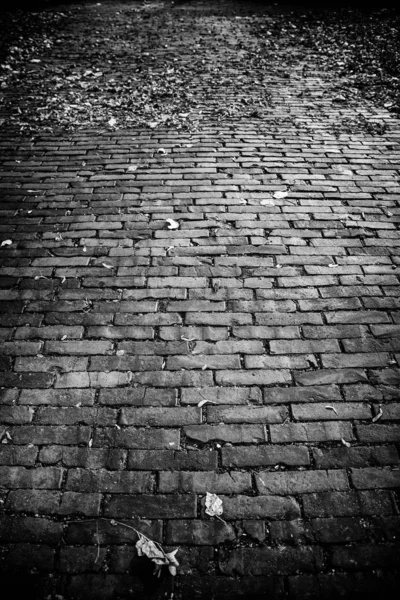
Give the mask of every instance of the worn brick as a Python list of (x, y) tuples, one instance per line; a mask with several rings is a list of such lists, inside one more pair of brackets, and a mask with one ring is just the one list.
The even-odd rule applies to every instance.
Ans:
[(35, 469), (28, 469), (23, 467), (3, 466), (0, 469), (0, 478), (2, 482), (2, 486), (11, 489), (25, 488), (26, 489), (60, 489), (62, 481), (63, 470), (59, 468), (47, 467), (39, 467)]
[(381, 490), (377, 491), (358, 492), (354, 491), (340, 492), (333, 492), (311, 493), (303, 495), (302, 498), (304, 508), (304, 512), (307, 517), (355, 516), (359, 515), (363, 516), (374, 515), (391, 515), (395, 511), (390, 494), (385, 491)]
[(129, 469), (142, 470), (174, 471), (189, 470), (194, 471), (201, 470), (212, 471), (217, 469), (217, 453), (214, 451), (182, 451), (176, 452), (172, 450), (130, 450), (128, 456), (128, 460), (127, 465)]
[(153, 486), (151, 474), (146, 472), (108, 471), (101, 469), (94, 471), (83, 469), (70, 469), (68, 472), (65, 490), (86, 493), (116, 493), (120, 494), (127, 493), (147, 493), (151, 491)]
[(261, 472), (257, 474), (256, 479), (257, 488), (260, 494), (265, 495), (293, 495), (314, 492), (334, 491), (347, 490), (349, 486), (348, 480), (345, 471), (332, 470), (330, 471), (287, 472), (281, 473), (277, 473)]
[(250, 474), (246, 473), (238, 473), (234, 472), (219, 474), (208, 472), (190, 472), (183, 471), (179, 472), (161, 472), (159, 478), (159, 489), (161, 493), (205, 493), (207, 492), (221, 494), (236, 494), (250, 491), (252, 487)]
[(242, 548), (224, 551), (220, 557), (220, 568), (223, 573), (229, 575), (236, 573), (243, 575), (244, 573), (256, 576), (264, 575), (271, 572), (284, 574), (295, 573), (300, 570), (303, 572), (316, 572), (321, 570), (323, 562), (323, 554), (320, 548), (309, 546), (304, 546), (300, 548)]
[(213, 545), (234, 541), (235, 537), (235, 533), (232, 527), (222, 521), (178, 520), (168, 521), (167, 527), (166, 538), (168, 544), (184, 544), (192, 546), (203, 545)]
[(170, 495), (142, 495), (138, 496), (124, 495), (115, 495), (107, 499), (104, 510), (104, 514), (109, 517), (116, 518), (129, 518), (138, 517), (148, 519), (173, 519), (192, 518), (196, 517), (196, 504), (197, 500), (195, 495), (179, 496), (175, 496), (172, 503)]
[(234, 448), (226, 447), (222, 448), (222, 463), (224, 467), (249, 467), (285, 465), (290, 466), (305, 466), (310, 464), (310, 460), (308, 450), (305, 446), (298, 446), (292, 447), (263, 445), (265, 446), (251, 446)]
[(337, 421), (329, 421), (320, 423), (289, 423), (270, 426), (271, 437), (271, 441), (275, 443), (324, 441), (339, 440), (344, 439), (348, 441), (354, 440), (354, 435), (350, 424), (345, 422)]
[(206, 443), (212, 441), (219, 440), (231, 443), (262, 443), (267, 441), (267, 433), (265, 429), (262, 425), (251, 425), (233, 424), (231, 425), (206, 425), (188, 426), (184, 427), (184, 431), (187, 437), (195, 441)]

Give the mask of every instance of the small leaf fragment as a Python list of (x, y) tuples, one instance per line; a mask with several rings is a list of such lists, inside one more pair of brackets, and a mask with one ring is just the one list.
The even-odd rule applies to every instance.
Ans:
[(379, 412), (372, 418), (372, 422), (374, 423), (378, 421), (383, 415), (383, 412), (381, 406), (379, 408)]
[(113, 269), (114, 267), (113, 265), (109, 265), (109, 264), (103, 262), (102, 265), (104, 267), (108, 269)]
[(186, 337), (182, 335), (181, 338), (181, 340), (187, 342), (191, 342), (196, 341), (196, 338), (186, 338)]
[(5, 240), (1, 242), (1, 247), (12, 245), (12, 240), (8, 239)]
[(168, 229), (173, 230), (173, 229), (177, 229), (180, 227), (179, 223), (171, 218), (169, 218), (165, 220), (168, 224)]
[(331, 410), (337, 415), (338, 415), (338, 413), (335, 407), (333, 406), (328, 405), (324, 407), (326, 408), (324, 409)]
[(216, 402), (206, 399), (204, 399), (200, 401), (197, 405), (197, 407), (201, 407), (207, 403), (217, 404)]
[(273, 196), (275, 199), (281, 199), (286, 197), (287, 195), (288, 197), (288, 192), (280, 191), (278, 191), (274, 193)]
[(341, 439), (341, 443), (345, 446), (349, 448), (351, 445), (351, 444), (342, 438)]

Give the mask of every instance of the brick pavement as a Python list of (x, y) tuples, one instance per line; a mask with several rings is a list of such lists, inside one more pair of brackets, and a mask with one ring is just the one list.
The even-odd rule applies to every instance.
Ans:
[[(266, 74), (272, 102), (265, 118), (206, 120), (192, 133), (165, 128), (83, 130), (18, 137), (5, 133), (1, 139), (1, 240), (10, 239), (13, 245), (2, 247), (1, 309), (0, 472), (2, 571), (15, 590), (23, 583), (31, 598), (108, 599), (145, 597), (141, 582), (130, 572), (137, 534), (113, 520), (132, 526), (171, 549), (180, 546), (177, 598), (249, 598), (304, 599), (392, 597), (399, 581), (399, 544), (398, 540), (400, 331), (399, 271), (399, 120), (359, 98), (348, 106), (334, 100), (328, 75), (313, 70), (311, 55), (306, 68), (281, 56), (284, 72)], [(215, 2), (216, 16), (200, 3), (169, 7), (176, 18), (204, 17), (226, 32), (234, 16), (248, 37), (245, 14)], [(85, 5), (66, 23), (77, 35), (95, 19), (97, 29), (106, 32), (115, 11), (127, 5)], [(369, 123), (384, 122), (386, 132), (334, 132), (331, 127), (362, 113)], [(224, 502), (223, 522), (204, 514), (205, 492), (217, 493)], [(166, 218), (177, 220), (179, 229), (167, 230)]]

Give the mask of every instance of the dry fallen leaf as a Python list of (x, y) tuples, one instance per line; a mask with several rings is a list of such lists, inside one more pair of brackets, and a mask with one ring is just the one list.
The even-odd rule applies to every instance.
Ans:
[(342, 438), (341, 439), (341, 443), (345, 446), (349, 448), (351, 445), (351, 444)]
[(325, 409), (330, 410), (332, 410), (337, 416), (338, 414), (338, 413), (335, 407), (331, 406), (325, 406)]
[(12, 244), (12, 240), (8, 239), (1, 242), (1, 247), (8, 246)]
[(205, 511), (208, 515), (213, 516), (219, 517), (223, 512), (223, 504), (221, 499), (215, 494), (207, 492), (206, 494), (205, 507), (206, 505)]
[(112, 127), (114, 127), (115, 126), (117, 122), (115, 118), (112, 117), (108, 122), (108, 125)]
[(170, 218), (166, 219), (166, 221), (169, 225), (168, 224), (168, 229), (172, 230), (174, 229), (178, 229), (180, 225), (179, 224), (179, 223), (174, 220)]
[(110, 265), (106, 263), (102, 263), (102, 266), (108, 269), (112, 269), (114, 268), (113, 265)]
[(274, 198), (279, 199), (285, 198), (288, 194), (288, 192), (278, 191), (273, 194), (273, 196)]
[(372, 422), (374, 423), (378, 421), (383, 415), (383, 412), (381, 407), (379, 407), (379, 412), (372, 418)]
[(138, 541), (135, 545), (139, 556), (147, 556), (156, 565), (154, 573), (157, 577), (160, 577), (162, 565), (168, 566), (170, 574), (174, 576), (176, 575), (176, 568), (179, 564), (175, 556), (179, 549), (179, 548), (169, 553), (165, 553), (160, 544), (151, 540), (136, 530), (135, 530), (139, 537)]

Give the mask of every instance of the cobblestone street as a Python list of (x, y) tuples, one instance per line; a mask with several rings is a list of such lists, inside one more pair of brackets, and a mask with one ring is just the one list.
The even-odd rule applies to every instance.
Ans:
[[(284, 24), (292, 8), (243, 1), (166, 2), (100, 2), (50, 6), (46, 9), (60, 20), (39, 51), (26, 60), (26, 79), (8, 88), (0, 133), (0, 306), (0, 571), (9, 596), (31, 600), (142, 600), (168, 598), (175, 581), (174, 600), (393, 600), (400, 582), (399, 452), (400, 432), (400, 266), (400, 117), (349, 86), (344, 90), (338, 72), (322, 68), (316, 51), (301, 42), (300, 25)], [(149, 559), (136, 557), (137, 530), (170, 552), (179, 547), (177, 575), (158, 579), (145, 569)], [(137, 77), (146, 77), (148, 98), (124, 99)], [(222, 499), (223, 513), (214, 517), (204, 511), (207, 491)], [(107, 103), (97, 106), (84, 92), (107, 88)], [(155, 103), (149, 99), (166, 76), (176, 78)], [(45, 110), (36, 99), (40, 85), (50, 91)], [(76, 96), (62, 95), (65, 81)], [(178, 108), (161, 109), (166, 98)]]

